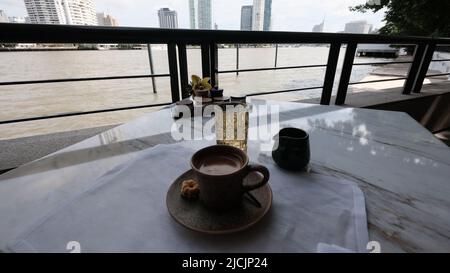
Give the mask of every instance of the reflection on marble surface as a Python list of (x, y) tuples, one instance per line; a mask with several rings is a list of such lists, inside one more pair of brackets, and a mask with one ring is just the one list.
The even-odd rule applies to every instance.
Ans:
[[(350, 179), (357, 182), (365, 194), (369, 225), (370, 239), (381, 242), (381, 251), (450, 251), (450, 149), (405, 113), (294, 103), (252, 100), (254, 104), (278, 105), (280, 110), (280, 127), (299, 127), (310, 133), (312, 171)], [(140, 151), (162, 143), (174, 143), (170, 133), (173, 122), (169, 108), (149, 114), (40, 159), (0, 176), (0, 249), (4, 249), (7, 244), (54, 209), (90, 186), (93, 181), (119, 164), (134, 158)], [(268, 152), (249, 155), (254, 158)]]

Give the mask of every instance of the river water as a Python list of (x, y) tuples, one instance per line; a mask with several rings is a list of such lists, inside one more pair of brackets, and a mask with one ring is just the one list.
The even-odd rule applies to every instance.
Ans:
[[(70, 112), (74, 112), (166, 102), (171, 102), (169, 78), (156, 78), (157, 94), (153, 92), (150, 78), (132, 79), (39, 84), (0, 86), (0, 120), (5, 120)], [(0, 81), (44, 80), (49, 79), (116, 76), (150, 74), (147, 50), (100, 50), (90, 51), (0, 52)], [(234, 95), (323, 85), (325, 68), (306, 68), (271, 71), (249, 72), (219, 74), (219, 86), (225, 89), (225, 95)], [(279, 47), (278, 56), (278, 66), (287, 66), (321, 64), (326, 64), (329, 47), (301, 46), (303, 47)], [(275, 49), (271, 48), (240, 48), (240, 69), (274, 67)], [(320, 89), (261, 96), (270, 99), (295, 100), (318, 97), (322, 94)], [(236, 50), (232, 48), (220, 48), (219, 53), (219, 70), (236, 69)], [(164, 47), (156, 47), (152, 50), (154, 63), (155, 73), (168, 73), (167, 52)], [(188, 49), (189, 74), (201, 74), (201, 55), (199, 49)], [(359, 81), (374, 69), (374, 66), (354, 66), (351, 82)], [(356, 58), (355, 62), (384, 61), (383, 59)], [(345, 51), (341, 49), (338, 67), (340, 68)], [(88, 124), (80, 127), (96, 126), (98, 124)], [(111, 123), (103, 120), (102, 125)], [(336, 82), (340, 72), (338, 68)], [(32, 126), (26, 130), (33, 130)]]

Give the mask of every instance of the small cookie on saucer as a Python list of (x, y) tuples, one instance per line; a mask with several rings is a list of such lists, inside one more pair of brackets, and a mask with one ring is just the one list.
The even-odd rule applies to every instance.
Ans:
[(183, 198), (190, 199), (197, 199), (199, 195), (200, 191), (198, 183), (195, 180), (189, 179), (187, 180), (182, 181), (181, 188), (181, 195)]

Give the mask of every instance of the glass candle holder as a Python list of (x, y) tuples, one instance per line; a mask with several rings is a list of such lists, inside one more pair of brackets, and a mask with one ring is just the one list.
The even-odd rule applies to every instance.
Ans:
[(249, 119), (250, 105), (245, 103), (235, 102), (221, 104), (222, 113), (215, 113), (216, 122), (215, 125), (217, 145), (218, 144), (233, 146), (247, 152), (247, 143), (248, 137)]

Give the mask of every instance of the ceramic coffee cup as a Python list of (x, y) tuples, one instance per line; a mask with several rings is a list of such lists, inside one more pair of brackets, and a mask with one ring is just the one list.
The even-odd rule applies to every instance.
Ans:
[[(214, 145), (202, 149), (196, 152), (191, 159), (191, 166), (196, 175), (200, 190), (200, 199), (204, 206), (210, 209), (225, 211), (239, 206), (242, 202), (244, 193), (264, 186), (269, 181), (269, 172), (267, 168), (261, 165), (253, 164), (249, 164), (249, 159), (245, 152), (237, 148), (226, 145)], [(252, 172), (256, 172), (260, 174), (261, 180), (249, 185), (243, 183), (245, 177)]]
[(305, 168), (308, 164), (310, 160), (310, 155), (309, 136), (307, 132), (303, 130), (296, 128), (283, 128), (275, 137), (275, 141), (274, 148), (272, 152), (272, 156), (277, 165), (284, 169), (296, 171), (305, 170)]

